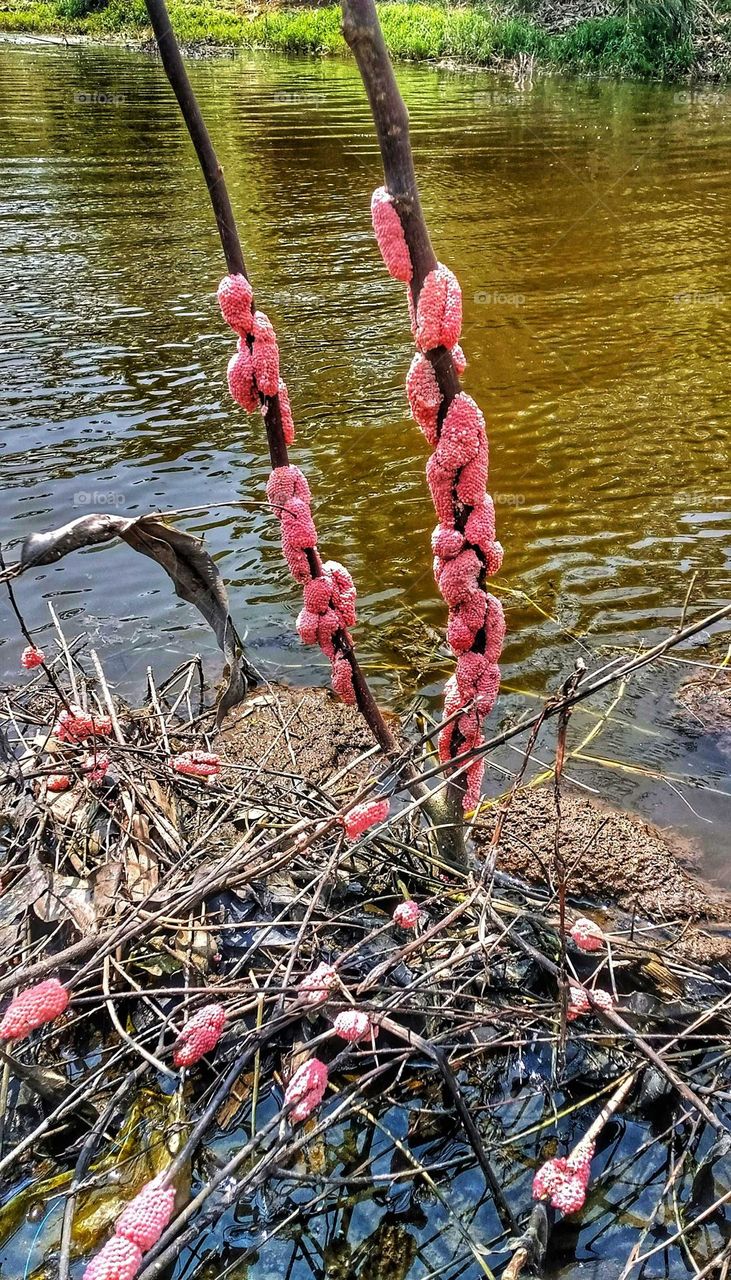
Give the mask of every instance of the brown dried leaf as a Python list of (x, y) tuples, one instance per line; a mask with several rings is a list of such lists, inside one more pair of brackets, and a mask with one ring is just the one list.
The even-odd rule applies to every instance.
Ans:
[(214, 562), (200, 541), (150, 515), (129, 522), (120, 535), (135, 550), (152, 558), (163, 567), (173, 581), (176, 594), (196, 607), (212, 628), (227, 662), (228, 685), (219, 702), (217, 719), (220, 724), (227, 711), (243, 700), (249, 687), (257, 682), (256, 672), (245, 660), (241, 643), (231, 620), (226, 588)]
[(310, 1140), (305, 1150), (305, 1167), (314, 1175), (321, 1177), (327, 1172), (327, 1152), (325, 1140), (325, 1135), (321, 1133)]
[(48, 871), (36, 857), (29, 859), (28, 868), (20, 878), (0, 895), (0, 925), (7, 925), (34, 903), (47, 887), (48, 881)]
[(175, 935), (173, 947), (176, 955), (181, 955), (203, 974), (210, 971), (213, 959), (219, 952), (219, 943), (214, 933), (208, 930), (200, 929), (180, 929)]
[[(66, 1076), (46, 1066), (39, 1066), (25, 1063), (13, 1054), (12, 1059), (12, 1074), (23, 1081), (27, 1088), (49, 1103), (54, 1109), (66, 1100), (71, 1090)], [(91, 1107), (92, 1122), (98, 1115), (98, 1109)]]
[[(0, 953), (9, 953), (15, 951), (20, 944), (23, 927), (23, 918), (16, 918), (6, 924), (0, 924)], [(3, 959), (7, 958), (3, 955)]]
[(125, 851), (125, 867), (127, 886), (132, 901), (141, 901), (148, 897), (158, 884), (159, 876), (159, 867), (157, 855), (150, 841), (149, 822), (143, 814), (135, 813), (131, 817), (129, 829), (129, 842)]
[(85, 799), (79, 790), (73, 787), (66, 791), (57, 793), (46, 792), (45, 800), (55, 819), (62, 823), (70, 822), (73, 817), (78, 824), (77, 810), (81, 808), (86, 809)]
[(294, 1041), (286, 1066), (286, 1080), (290, 1079), (298, 1069), (302, 1065), (310, 1058), (311, 1052), (306, 1042), (302, 1040)]
[(34, 905), (34, 911), (38, 918), (46, 922), (52, 922), (68, 919), (72, 920), (79, 932), (83, 935), (97, 932), (98, 925), (91, 887), (88, 880), (77, 877), (65, 876), (52, 872), (49, 876), (47, 890), (37, 900)]
[[(201, 884), (207, 881), (212, 871), (217, 868), (221, 871), (221, 861), (211, 858), (206, 858), (197, 864), (195, 872), (188, 887), (192, 892)], [(167, 885), (164, 880), (155, 896), (155, 903), (159, 905), (170, 899), (177, 899), (180, 895), (180, 888), (178, 884)]]
[(124, 869), (123, 860), (116, 858), (99, 865), (92, 878), (93, 882), (93, 901), (99, 919), (113, 911), (115, 907), (121, 904), (118, 896)]
[(253, 1074), (249, 1073), (235, 1083), (216, 1115), (216, 1120), (218, 1127), (224, 1130), (231, 1126), (251, 1098), (253, 1083)]
[(169, 823), (176, 831), (178, 830), (177, 811), (171, 791), (167, 788), (162, 786), (156, 778), (147, 778), (145, 784), (148, 795), (156, 807), (167, 819)]
[(30, 567), (53, 563), (73, 551), (112, 540), (121, 535), (123, 527), (129, 522), (123, 518), (109, 513), (90, 513), (54, 530), (32, 534), (23, 541), (20, 558), (20, 567), (24, 570)]
[(682, 995), (685, 989), (683, 983), (679, 977), (669, 970), (665, 964), (656, 956), (650, 956), (643, 964), (643, 970), (663, 994), (676, 997)]

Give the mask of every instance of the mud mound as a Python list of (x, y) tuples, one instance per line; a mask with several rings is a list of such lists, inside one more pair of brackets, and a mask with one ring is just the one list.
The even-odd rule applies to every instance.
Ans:
[(227, 718), (224, 729), (217, 738), (217, 747), (231, 761), (250, 766), (260, 766), (269, 776), (279, 768), (286, 775), (294, 775), (314, 784), (322, 785), (341, 771), (345, 771), (344, 789), (350, 789), (382, 759), (370, 733), (358, 711), (338, 701), (325, 689), (272, 686), (251, 696)]
[(718, 746), (726, 754), (731, 755), (731, 672), (720, 668), (715, 671), (704, 671), (685, 680), (678, 688), (676, 699), (684, 725), (687, 729), (712, 735), (718, 740)]
[[(706, 922), (713, 926), (710, 932), (681, 927), (676, 945), (684, 956), (707, 961), (731, 956), (731, 940), (723, 935), (724, 928), (731, 925), (731, 899), (685, 869), (681, 861), (693, 858), (692, 848), (631, 814), (621, 812), (574, 793), (562, 794), (561, 849), (567, 871), (569, 896), (611, 902), (625, 911), (661, 924)], [(505, 872), (535, 884), (554, 886), (556, 869), (554, 855), (556, 816), (553, 793), (549, 787), (520, 792), (506, 821), (497, 866)], [(477, 847), (485, 846), (493, 832), (494, 818), (489, 814), (474, 833)]]

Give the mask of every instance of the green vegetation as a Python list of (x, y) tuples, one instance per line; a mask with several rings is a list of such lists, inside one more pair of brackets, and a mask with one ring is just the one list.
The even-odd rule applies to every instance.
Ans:
[[(523, 0), (518, 11), (490, 9), (479, 3), (451, 8), (439, 3), (384, 3), (379, 10), (388, 46), (395, 58), (415, 60), (447, 60), (475, 65), (496, 65), (526, 54), (551, 67), (575, 71), (645, 78), (677, 79), (693, 71), (697, 62), (694, 40), (694, 10), (690, 0), (629, 0), (615, 16), (580, 20), (556, 33), (538, 21), (534, 0)], [(183, 43), (234, 46), (316, 54), (341, 53), (346, 49), (340, 32), (340, 7), (275, 9), (252, 16), (206, 0), (171, 0), (170, 9), (175, 32)], [(0, 30), (24, 32), (59, 32), (100, 38), (120, 36), (142, 38), (150, 34), (143, 0), (30, 0), (16, 0), (13, 6), (0, 12)]]

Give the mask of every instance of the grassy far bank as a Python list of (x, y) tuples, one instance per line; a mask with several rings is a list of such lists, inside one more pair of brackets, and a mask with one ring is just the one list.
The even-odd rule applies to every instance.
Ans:
[[(727, 0), (723, 0), (723, 11), (713, 15), (713, 31), (708, 31), (708, 8), (696, 11), (692, 0), (623, 0), (618, 13), (581, 19), (581, 7), (576, 8), (578, 20), (555, 30), (545, 19), (539, 0), (513, 0), (513, 6), (474, 4), (451, 8), (439, 3), (388, 3), (378, 6), (387, 43), (394, 58), (412, 60), (447, 60), (465, 64), (491, 66), (508, 63), (522, 54), (534, 55), (538, 63), (562, 70), (672, 80), (695, 73), (728, 76), (731, 65)], [(207, 0), (170, 0), (171, 17), (178, 38), (186, 45), (231, 46), (317, 54), (343, 54), (339, 7), (272, 9), (251, 13)], [(11, 0), (0, 12), (0, 30), (10, 32), (82, 34), (94, 38), (147, 38), (150, 34), (143, 0), (113, 0), (101, 5), (91, 0)], [(699, 51), (709, 39), (713, 47), (713, 67), (704, 69)], [(698, 25), (702, 12), (704, 28), (700, 45)]]

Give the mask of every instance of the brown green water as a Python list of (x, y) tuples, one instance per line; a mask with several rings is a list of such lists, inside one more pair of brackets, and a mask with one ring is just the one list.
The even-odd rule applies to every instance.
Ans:
[[(499, 580), (509, 623), (497, 725), (561, 683), (579, 655), (597, 667), (620, 647), (629, 652), (659, 640), (676, 624), (694, 573), (690, 618), (728, 598), (731, 550), (729, 413), (726, 398), (729, 341), (728, 168), (731, 121), (728, 92), (541, 80), (520, 90), (509, 78), (402, 67), (398, 74), (409, 105), (424, 203), (438, 255), (458, 273), (465, 297), (466, 388), (485, 409), (491, 444), (491, 479), (506, 558)], [(205, 190), (160, 65), (142, 53), (35, 45), (0, 47), (2, 330), (0, 405), (6, 425), (0, 453), (3, 543), (98, 508), (134, 513), (207, 504), (183, 526), (205, 534), (229, 585), (234, 615), (254, 657), (270, 677), (326, 682), (326, 669), (293, 633), (299, 597), (282, 564), (274, 523), (262, 502), (268, 460), (261, 423), (235, 410), (225, 390), (225, 367), (233, 344), (214, 303), (223, 263)], [(348, 63), (248, 56), (193, 64), (191, 73), (227, 175), (259, 301), (275, 321), (300, 434), (293, 455), (313, 483), (322, 550), (350, 566), (360, 591), (359, 650), (382, 698), (402, 708), (418, 690), (434, 709), (450, 661), (440, 646), (445, 611), (432, 581), (429, 536), (434, 517), (424, 479), (426, 445), (405, 412), (403, 385), (411, 348), (403, 293), (382, 268), (369, 226), (369, 194), (381, 175), (370, 120), (355, 68)], [(731, 765), (711, 740), (682, 730), (674, 715), (673, 690), (691, 668), (677, 660), (640, 677), (569, 774), (602, 795), (702, 840), (709, 873), (724, 878)], [(160, 677), (196, 648), (217, 673), (215, 643), (152, 567), (121, 546), (76, 556), (19, 583), (18, 598), (30, 624), (50, 636), (46, 600), (53, 599), (69, 634), (86, 632), (118, 688), (139, 693), (150, 661)], [(15, 674), (21, 643), (3, 602), (4, 673)], [(705, 661), (728, 642), (718, 633), (677, 656)], [(573, 721), (576, 744), (595, 722), (584, 710)]]

